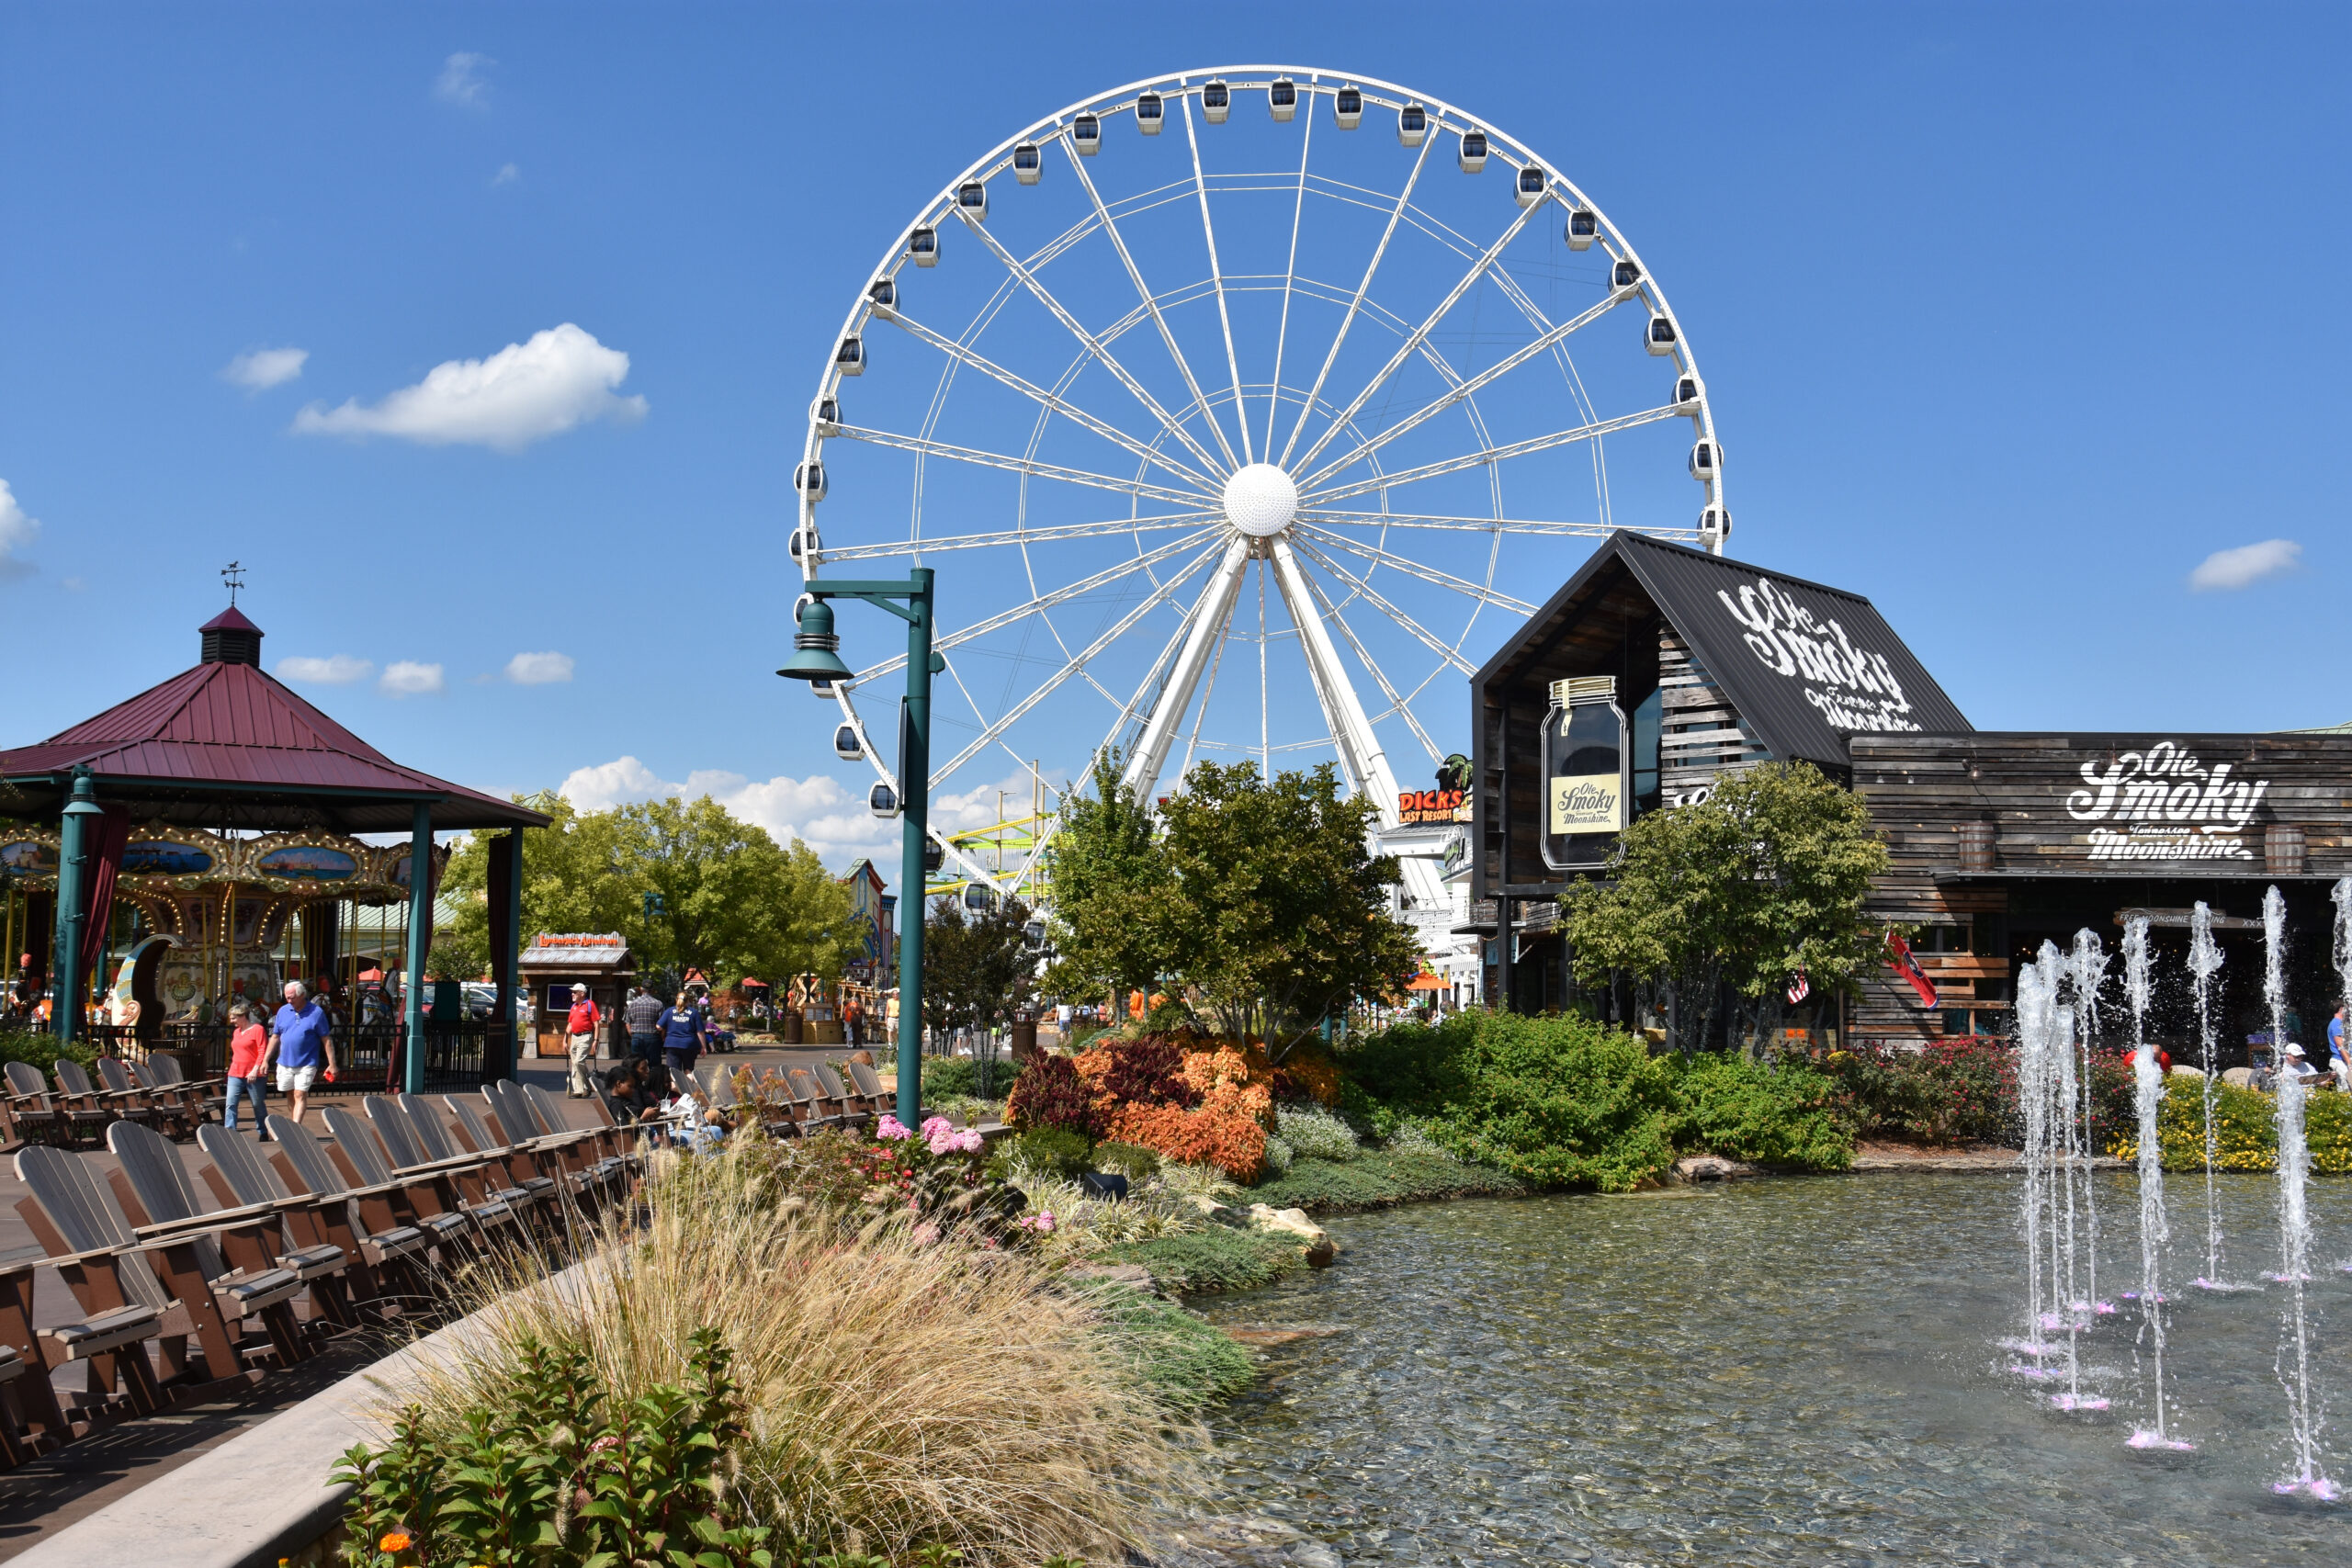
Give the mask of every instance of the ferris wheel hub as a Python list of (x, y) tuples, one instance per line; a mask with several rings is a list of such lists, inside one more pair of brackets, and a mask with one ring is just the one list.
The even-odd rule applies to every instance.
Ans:
[(1255, 462), (1238, 468), (1226, 482), (1221, 499), (1226, 517), (1239, 533), (1257, 538), (1270, 537), (1288, 530), (1297, 512), (1299, 497), (1295, 483), (1286, 472), (1272, 463)]

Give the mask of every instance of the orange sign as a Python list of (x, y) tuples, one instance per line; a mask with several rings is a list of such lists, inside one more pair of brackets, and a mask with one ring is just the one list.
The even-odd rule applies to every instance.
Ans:
[(1398, 797), (1399, 818), (1404, 825), (1450, 823), (1470, 819), (1464, 790), (1400, 791)]

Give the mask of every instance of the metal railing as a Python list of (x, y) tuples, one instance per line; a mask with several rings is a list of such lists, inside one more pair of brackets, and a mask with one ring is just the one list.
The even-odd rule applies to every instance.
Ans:
[[(482, 1086), (486, 1054), (514, 1060), (511, 1030), (494, 1021), (470, 1020), (445, 1024), (427, 1020), (424, 1028), (426, 1092), (463, 1091)], [(227, 1025), (174, 1021), (148, 1031), (134, 1026), (92, 1025), (85, 1036), (98, 1051), (142, 1060), (158, 1050), (183, 1053), (192, 1077), (219, 1077), (227, 1071), (230, 1032)], [(336, 1083), (314, 1085), (313, 1093), (383, 1092), (402, 1043), (402, 1024), (389, 1021), (337, 1026), (333, 1033), (338, 1067)], [(489, 1047), (503, 1041), (508, 1048), (493, 1054)]]

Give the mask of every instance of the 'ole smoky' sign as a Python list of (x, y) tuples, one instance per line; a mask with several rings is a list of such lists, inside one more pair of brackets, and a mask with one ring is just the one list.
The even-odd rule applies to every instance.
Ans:
[(2169, 739), (2082, 764), (2078, 772), (2086, 787), (2070, 790), (2064, 802), (2068, 816), (2088, 825), (2088, 858), (2097, 861), (2254, 860), (2256, 855), (2245, 834), (2268, 788), (2269, 780), (2233, 777), (2234, 762), (2206, 762), (2182, 744)]
[(1717, 590), (1716, 598), (1744, 629), (1742, 641), (1759, 661), (1776, 674), (1800, 683), (1805, 698), (1834, 730), (1867, 733), (1917, 732), (1923, 727), (1911, 717), (1912, 706), (1884, 654), (1857, 647), (1836, 618), (1819, 614), (1798, 599), (1791, 590), (1762, 576), (1733, 592)]

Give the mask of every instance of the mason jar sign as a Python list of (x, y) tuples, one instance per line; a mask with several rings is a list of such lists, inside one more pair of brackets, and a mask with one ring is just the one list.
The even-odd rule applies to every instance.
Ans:
[(1617, 705), (1614, 677), (1579, 677), (1554, 682), (1544, 727), (1543, 763), (1546, 790), (1546, 828), (1544, 839), (1544, 859), (1555, 869), (1589, 869), (1602, 864), (1626, 824), (1628, 740), (1626, 717)]

